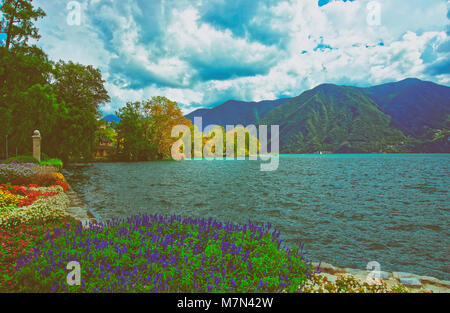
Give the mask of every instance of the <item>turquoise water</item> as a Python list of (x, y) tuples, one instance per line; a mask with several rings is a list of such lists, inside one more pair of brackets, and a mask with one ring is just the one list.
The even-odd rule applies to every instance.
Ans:
[(278, 170), (271, 172), (260, 172), (260, 161), (197, 161), (130, 163), (102, 163), (71, 166), (65, 173), (70, 183), (99, 218), (104, 219), (123, 217), (143, 212), (181, 215), (195, 217), (213, 217), (224, 222), (244, 223), (248, 220), (271, 223), (281, 230), (286, 243), (292, 245), (302, 241), (311, 258), (344, 267), (365, 268), (368, 261), (378, 261), (384, 271), (405, 271), (450, 280), (449, 246), (450, 200), (449, 192), (450, 154), (377, 154), (347, 155), (281, 155)]

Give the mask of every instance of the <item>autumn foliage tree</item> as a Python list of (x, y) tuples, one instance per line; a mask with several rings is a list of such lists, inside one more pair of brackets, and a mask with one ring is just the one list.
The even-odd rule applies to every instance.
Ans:
[(180, 108), (177, 103), (166, 98), (158, 96), (146, 101), (136, 102), (129, 102), (115, 114), (121, 118), (118, 128), (118, 134), (119, 150), (125, 159), (132, 161), (161, 160), (171, 158), (171, 146), (178, 139), (171, 137), (172, 128), (177, 125), (185, 125), (190, 126), (191, 122), (183, 116)]
[(144, 105), (144, 109), (149, 115), (151, 123), (148, 124), (148, 134), (149, 132), (151, 142), (158, 148), (158, 155), (159, 159), (171, 158), (171, 146), (176, 140), (176, 138), (171, 137), (172, 128), (177, 125), (185, 125), (190, 126), (191, 122), (184, 117), (177, 103), (170, 100), (165, 97), (157, 96), (148, 101)]

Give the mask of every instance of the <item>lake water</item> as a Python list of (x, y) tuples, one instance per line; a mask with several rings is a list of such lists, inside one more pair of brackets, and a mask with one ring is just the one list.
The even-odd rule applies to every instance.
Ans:
[(450, 154), (408, 154), (388, 155), (368, 154), (363, 155), (281, 155), (278, 170), (271, 172), (260, 172), (260, 161), (199, 161), (128, 163), (102, 163), (71, 166), (64, 172), (70, 183), (99, 219), (119, 218), (142, 212), (169, 214), (178, 214), (188, 217), (213, 217), (222, 222), (244, 223), (248, 221), (270, 222), (280, 230), (286, 243), (292, 245), (303, 241), (311, 259), (324, 261), (338, 266), (364, 269), (369, 261), (378, 261), (383, 271), (405, 271), (450, 280), (449, 252), (450, 216)]

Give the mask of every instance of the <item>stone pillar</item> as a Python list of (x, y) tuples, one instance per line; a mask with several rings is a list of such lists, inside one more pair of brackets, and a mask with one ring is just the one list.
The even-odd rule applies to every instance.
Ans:
[(40, 163), (41, 159), (41, 135), (39, 131), (37, 130), (35, 130), (32, 137), (33, 141), (33, 157), (39, 161)]

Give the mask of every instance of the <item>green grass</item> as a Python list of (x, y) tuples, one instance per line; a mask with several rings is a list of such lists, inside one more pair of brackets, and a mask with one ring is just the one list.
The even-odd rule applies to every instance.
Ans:
[(31, 163), (35, 164), (46, 165), (55, 167), (58, 171), (62, 170), (63, 166), (63, 163), (61, 159), (55, 158), (50, 159), (45, 155), (43, 153), (43, 157), (41, 162), (40, 162), (35, 158), (31, 156), (27, 155), (22, 155), (9, 158), (1, 163), (5, 164), (9, 164), (14, 162), (19, 163)]
[(1, 163), (8, 164), (9, 164), (13, 162), (20, 163), (30, 163), (39, 164), (39, 161), (33, 157), (32, 156), (23, 155), (19, 156), (11, 157)]
[(43, 165), (52, 166), (56, 168), (58, 170), (56, 171), (61, 171), (63, 167), (63, 163), (60, 159), (52, 158), (54, 159), (50, 159), (47, 161), (41, 161), (40, 164)]

